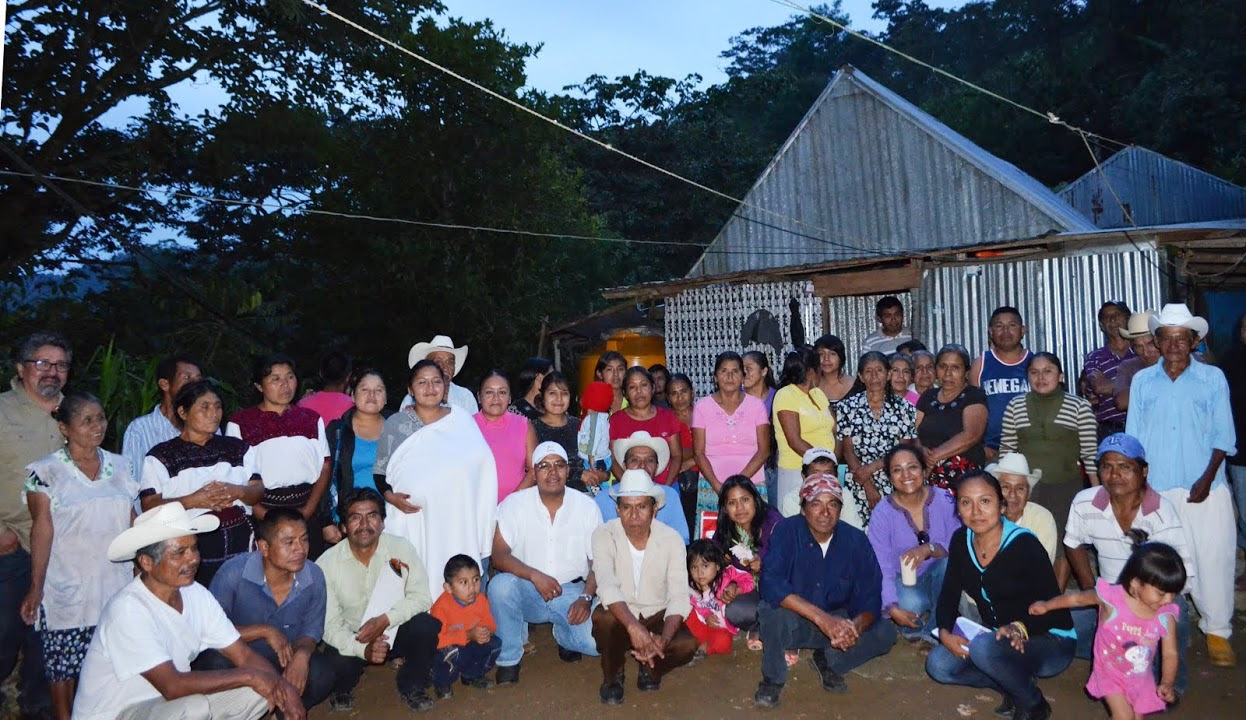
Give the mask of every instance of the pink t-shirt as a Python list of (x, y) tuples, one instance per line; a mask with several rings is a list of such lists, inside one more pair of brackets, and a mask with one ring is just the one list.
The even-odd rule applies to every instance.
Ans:
[[(756, 428), (762, 425), (771, 425), (764, 401), (750, 395), (745, 394), (740, 406), (730, 415), (715, 401), (712, 395), (706, 396), (697, 401), (693, 408), (692, 429), (702, 428), (705, 433), (705, 455), (711, 464), (719, 482), (723, 482), (730, 476), (739, 474), (758, 449)], [(765, 482), (763, 465), (752, 476), (753, 483), (759, 485)]]
[(340, 419), (343, 414), (354, 406), (354, 402), (349, 395), (338, 392), (319, 391), (305, 397), (297, 403), (299, 407), (310, 409), (320, 415), (326, 427), (333, 421)]
[(473, 417), (494, 456), (497, 473), (499, 503), (515, 490), (523, 479), (526, 471), (525, 458), (527, 450), (528, 422), (525, 417), (512, 413), (504, 413), (500, 419), (495, 421), (487, 419), (482, 412), (477, 412)]

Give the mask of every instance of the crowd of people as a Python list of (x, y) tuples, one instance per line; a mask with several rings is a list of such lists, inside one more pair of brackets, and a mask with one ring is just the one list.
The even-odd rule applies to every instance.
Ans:
[(975, 358), (957, 343), (930, 352), (906, 326), (898, 298), (877, 302), (878, 326), (851, 361), (844, 341), (830, 334), (788, 353), (776, 369), (763, 352), (720, 352), (713, 365), (714, 390), (699, 398), (687, 375), (604, 352), (589, 386), (578, 388), (546, 360), (534, 357), (512, 377), (492, 369), (474, 392), (455, 383), (469, 352), (442, 334), (410, 348), (404, 397), (394, 412), (385, 378), (335, 350), (322, 359), (316, 392), (302, 393), (296, 360), (280, 353), (256, 359), (252, 374), (255, 403), (225, 415), (225, 395), (191, 356), (171, 355), (157, 365), (159, 404), (125, 428), (121, 455), (102, 449), (109, 422), (100, 400), (82, 389), (64, 392), (74, 360), (69, 340), (48, 332), (20, 343), (11, 390), (0, 395), (0, 676), (19, 663), (23, 716), (67, 718), (257, 718), (272, 710), (295, 720), (320, 703), (348, 711), (366, 668), (392, 661), (399, 702), (422, 712), (451, 699), (457, 686), (476, 689), (519, 683), (531, 625), (549, 624), (562, 662), (600, 658), (602, 704), (620, 704), (631, 665), (638, 691), (658, 691), (665, 675), (706, 655), (759, 651), (758, 707), (776, 707), (802, 649), (826, 692), (846, 692), (849, 672), (905, 642), (921, 649), (934, 682), (997, 691), (1002, 716), (1032, 720), (1052, 715), (1036, 681), (1065, 671), (1075, 657), (1094, 661), (1086, 688), (1117, 719), (1163, 711), (1190, 690), (1187, 663), (1195, 607), (1213, 666), (1236, 665), (1230, 644), (1236, 549), (1246, 546), (1246, 455), (1235, 446), (1246, 419), (1246, 330), (1240, 321), (1220, 370), (1200, 351), (1209, 325), (1180, 303), (1142, 314), (1110, 301), (1098, 313), (1105, 340), (1071, 384), (1058, 354), (1027, 349), (1025, 321), (1015, 307), (998, 307), (988, 319), (989, 348)]

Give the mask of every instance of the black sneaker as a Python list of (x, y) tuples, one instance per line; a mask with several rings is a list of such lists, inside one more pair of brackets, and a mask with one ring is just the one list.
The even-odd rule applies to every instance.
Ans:
[(1015, 711), (1015, 707), (1010, 695), (1005, 694), (1000, 705), (994, 709), (994, 714), (1000, 717), (1011, 718)]
[(765, 708), (774, 708), (778, 706), (780, 702), (780, 695), (784, 685), (771, 682), (764, 678), (759, 685), (754, 697), (754, 703), (756, 707)]
[(402, 698), (410, 709), (414, 711), (421, 712), (430, 710), (433, 706), (433, 702), (429, 697), (425, 689), (420, 689), (403, 695)]
[(438, 687), (434, 686), (434, 696), (437, 701), (451, 699), (453, 696), (453, 690), (449, 687)]
[(1037, 705), (1025, 710), (1018, 708), (1014, 711), (1013, 720), (1050, 720), (1052, 713), (1052, 709), (1044, 697)]
[(521, 665), (521, 663), (511, 666), (498, 666), (496, 673), (496, 685), (510, 685), (518, 683)]
[(355, 700), (353, 691), (348, 692), (332, 694), (329, 700), (329, 707), (332, 712), (342, 712), (354, 710), (355, 705)]
[(815, 649), (809, 662), (818, 673), (822, 687), (827, 692), (842, 693), (847, 691), (847, 684), (843, 676), (830, 668), (826, 662), (825, 652)]
[(621, 704), (624, 696), (624, 673), (620, 672), (612, 682), (603, 682), (599, 690), (599, 695), (603, 704), (610, 705), (617, 705)]
[(583, 656), (581, 652), (566, 649), (559, 645), (557, 649), (559, 659), (564, 662), (569, 663), (579, 662)]
[(639, 669), (637, 680), (637, 689), (643, 692), (657, 691), (660, 687), (661, 681), (659, 677), (655, 677), (652, 673), (652, 669), (645, 665), (641, 665)]
[(495, 685), (495, 681), (486, 676), (482, 676), (471, 678), (465, 676), (461, 677), (462, 684), (468, 687), (483, 690), (492, 689)]

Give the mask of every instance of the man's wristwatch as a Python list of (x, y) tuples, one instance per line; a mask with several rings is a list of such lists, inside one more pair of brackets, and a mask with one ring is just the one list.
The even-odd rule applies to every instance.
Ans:
[(594, 596), (586, 593), (585, 593), (578, 596), (578, 598), (586, 601), (591, 604), (593, 600)]

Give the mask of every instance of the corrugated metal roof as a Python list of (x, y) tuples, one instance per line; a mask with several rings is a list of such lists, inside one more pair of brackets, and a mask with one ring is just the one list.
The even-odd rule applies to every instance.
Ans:
[[(1063, 189), (1059, 196), (1100, 228), (1115, 228), (1210, 221), (1246, 217), (1246, 189), (1211, 174), (1145, 148), (1135, 146), (1123, 149)], [(1126, 218), (1121, 204), (1129, 208), (1133, 222)]]
[(914, 252), (1031, 238), (1054, 232), (1094, 229), (1092, 225), (1047, 188), (1011, 164), (997, 158), (856, 69), (847, 66), (836, 75), (758, 179), (740, 207), (690, 272), (689, 277), (864, 257), (902, 255)]

